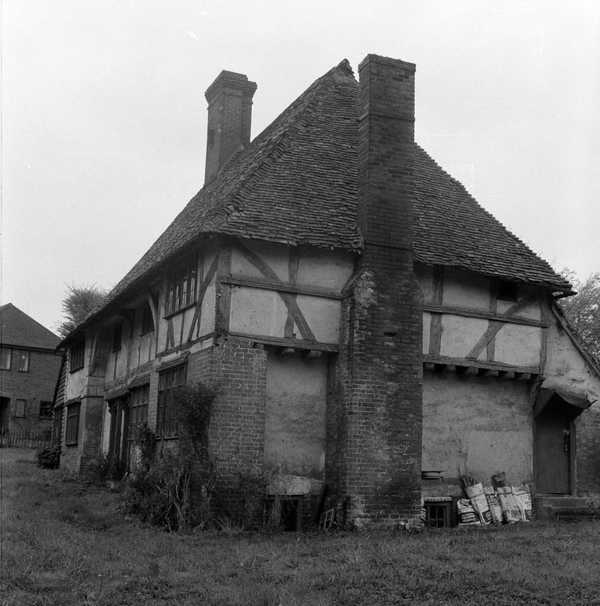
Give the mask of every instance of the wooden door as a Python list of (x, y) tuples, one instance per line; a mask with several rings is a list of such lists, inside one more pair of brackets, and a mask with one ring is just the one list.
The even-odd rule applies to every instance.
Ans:
[(535, 452), (536, 472), (536, 488), (538, 493), (559, 494), (568, 494), (570, 490), (571, 446), (571, 418), (565, 406), (558, 402), (552, 400), (536, 418)]
[(109, 449), (110, 457), (117, 466), (124, 469), (127, 464), (127, 411), (128, 413), (127, 399), (123, 397), (111, 401), (109, 404), (111, 416), (110, 423), (110, 440)]

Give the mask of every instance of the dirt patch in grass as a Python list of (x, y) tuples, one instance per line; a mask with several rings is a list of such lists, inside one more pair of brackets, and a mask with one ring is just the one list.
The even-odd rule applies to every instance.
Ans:
[(1, 606), (26, 605), (216, 605), (260, 605), (497, 604), (600, 604), (600, 522), (552, 524), (534, 523), (506, 528), (433, 531), (418, 535), (373, 533), (369, 534), (306, 535), (284, 534), (269, 536), (248, 533), (230, 537), (214, 532), (185, 535), (169, 534), (124, 517), (119, 509), (118, 496), (97, 487), (81, 485), (58, 471), (41, 470), (32, 465), (27, 452), (0, 449), (0, 464), (2, 468), (0, 600)]

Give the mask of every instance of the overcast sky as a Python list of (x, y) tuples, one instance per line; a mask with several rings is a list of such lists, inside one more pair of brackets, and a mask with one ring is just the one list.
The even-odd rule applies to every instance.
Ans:
[(109, 289), (125, 274), (203, 183), (206, 128), (205, 90), (222, 68), (242, 72), (259, 84), (254, 100), (252, 133), (254, 137), (315, 79), (346, 57), (355, 69), (366, 53), (376, 53), (417, 63), (416, 136), (419, 143), (447, 170), (464, 183), (479, 202), (556, 268), (571, 267), (582, 277), (600, 269), (600, 2), (415, 1), (265, 2), (198, 0), (3, 0), (2, 32), (2, 303), (10, 301), (53, 330), (58, 325), (66, 284), (94, 284)]

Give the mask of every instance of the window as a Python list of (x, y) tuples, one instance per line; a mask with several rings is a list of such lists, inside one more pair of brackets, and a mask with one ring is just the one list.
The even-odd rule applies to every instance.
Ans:
[(11, 370), (11, 349), (7, 348), (0, 348), (0, 369), (5, 370)]
[(39, 412), (39, 418), (51, 418), (52, 416), (53, 403), (50, 401), (40, 401)]
[(29, 372), (29, 365), (30, 355), (29, 351), (15, 350), (14, 352), (16, 360), (16, 367), (18, 372)]
[(196, 302), (197, 270), (197, 256), (185, 257), (180, 263), (178, 268), (173, 274), (167, 290), (167, 298), (165, 308), (165, 315), (171, 315)]
[(122, 323), (120, 322), (113, 327), (112, 351), (117, 352), (121, 350), (122, 336)]
[(85, 341), (81, 339), (81, 341), (73, 343), (69, 351), (70, 373), (74, 372), (84, 367)]
[(78, 441), (80, 410), (80, 403), (79, 402), (68, 405), (67, 410), (66, 430), (65, 441), (66, 446), (77, 446)]
[(513, 283), (504, 281), (500, 281), (497, 285), (497, 298), (501, 300), (510, 301), (516, 302), (518, 298), (518, 287), (516, 283)]
[(130, 390), (129, 402), (128, 435), (127, 436), (130, 441), (135, 439), (136, 429), (147, 424), (149, 393), (149, 385), (147, 384)]
[(154, 331), (154, 323), (153, 319), (152, 312), (148, 303), (146, 303), (143, 307), (142, 315), (141, 334), (144, 335)]
[(177, 434), (177, 426), (176, 411), (174, 407), (173, 398), (174, 388), (185, 384), (186, 365), (180, 365), (162, 372), (159, 376), (158, 407), (158, 412), (157, 433), (161, 438), (175, 437)]
[(425, 522), (428, 527), (437, 528), (447, 527), (451, 525), (451, 502), (437, 502), (425, 501), (425, 509), (426, 517)]
[(15, 405), (15, 417), (18, 418), (25, 418), (26, 414), (26, 402), (28, 402), (24, 399), (17, 399)]

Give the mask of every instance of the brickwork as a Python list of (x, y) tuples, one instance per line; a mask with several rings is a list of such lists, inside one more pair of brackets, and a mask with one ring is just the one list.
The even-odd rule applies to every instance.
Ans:
[(256, 89), (256, 83), (248, 81), (245, 75), (223, 70), (207, 90), (205, 95), (209, 104), (208, 111), (208, 135), (205, 176), (205, 182), (211, 181), (226, 161), (236, 152), (249, 143), (250, 139), (251, 116), (252, 98)]
[(359, 223), (364, 240), (364, 250), (348, 313), (348, 334), (340, 358), (344, 397), (342, 453), (339, 462), (342, 492), (350, 497), (350, 517), (356, 524), (382, 522), (415, 516), (420, 505), (420, 474), (422, 407), (422, 308), (419, 288), (413, 272), (412, 233), (414, 187), (413, 168), (414, 114), (414, 65), (371, 55), (360, 66), (360, 115), (359, 134), (360, 186)]
[[(30, 350), (29, 372), (18, 372), (14, 364), (10, 370), (0, 370), (0, 397), (10, 398), (9, 417), (9, 431), (25, 431), (40, 432), (50, 430), (52, 422), (51, 418), (40, 418), (40, 401), (52, 402), (54, 398), (54, 392), (61, 364), (61, 356), (51, 351), (46, 352)], [(16, 399), (26, 399), (25, 417), (16, 417)]]
[(600, 450), (599, 446), (600, 428), (600, 406), (597, 402), (587, 410), (583, 412), (577, 421), (576, 426), (576, 470), (577, 490), (578, 494), (584, 496), (591, 495), (600, 496)]
[(250, 341), (230, 337), (221, 341), (214, 349), (214, 374), (219, 393), (214, 405), (210, 433), (210, 450), (214, 460), (218, 478), (217, 489), (225, 507), (233, 512), (239, 505), (240, 495), (238, 491), (240, 477), (259, 477), (263, 471), (266, 391), (266, 353), (261, 345), (253, 345)]

